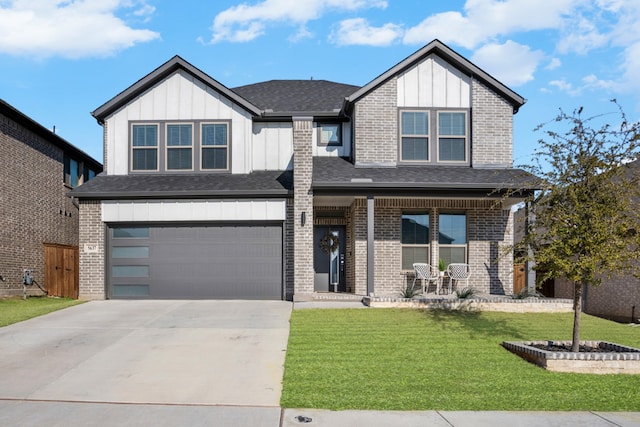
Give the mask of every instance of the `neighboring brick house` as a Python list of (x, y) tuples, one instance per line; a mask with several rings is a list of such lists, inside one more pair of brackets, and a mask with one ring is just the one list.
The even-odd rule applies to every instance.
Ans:
[(81, 251), (80, 297), (87, 298), (250, 298), (301, 300), (329, 291), (375, 296), (398, 295), (414, 262), (468, 262), (472, 268), (472, 286), (484, 293), (509, 294), (513, 288), (513, 258), (498, 255), (513, 242), (511, 206), (521, 200), (517, 196), (502, 198), (507, 190), (524, 187), (531, 177), (512, 166), (512, 116), (525, 102), (523, 98), (440, 42), (435, 40), (362, 87), (319, 80), (270, 81), (229, 89), (177, 55), (94, 111), (93, 115), (104, 128), (105, 174), (72, 192), (80, 201), (80, 245), (98, 250)]
[[(24, 270), (30, 270), (37, 283), (54, 295), (77, 296), (78, 288), (78, 229), (79, 219), (77, 203), (67, 196), (68, 191), (102, 171), (101, 164), (51, 131), (45, 128), (4, 101), (0, 100), (0, 243), (0, 283), (0, 295), (22, 294)], [(34, 284), (28, 288), (31, 293), (41, 293)]]

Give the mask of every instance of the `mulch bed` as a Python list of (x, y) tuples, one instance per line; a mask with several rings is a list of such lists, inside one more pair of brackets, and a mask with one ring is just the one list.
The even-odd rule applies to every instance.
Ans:
[[(566, 345), (558, 344), (528, 344), (532, 347), (547, 351), (554, 352), (572, 352), (570, 343)], [(611, 348), (606, 348), (596, 347), (584, 345), (579, 345), (579, 352), (604, 353), (616, 353), (621, 352)]]

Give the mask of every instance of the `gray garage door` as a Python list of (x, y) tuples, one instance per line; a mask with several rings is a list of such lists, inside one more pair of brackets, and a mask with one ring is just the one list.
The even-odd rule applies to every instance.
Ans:
[(164, 226), (113, 226), (109, 228), (109, 266), (108, 270), (109, 296), (113, 298), (192, 299), (282, 299), (282, 272), (283, 268), (282, 247), (282, 225), (254, 225)]

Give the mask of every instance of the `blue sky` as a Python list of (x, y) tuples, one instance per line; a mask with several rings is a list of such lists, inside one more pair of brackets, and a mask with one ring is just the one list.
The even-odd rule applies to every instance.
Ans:
[[(186, 2), (157, 0), (0, 0), (0, 97), (47, 128), (56, 127), (57, 134), (102, 161), (102, 129), (89, 113), (177, 54), (230, 88), (271, 79), (323, 79), (362, 86), (436, 37), (529, 100), (514, 118), (514, 164), (528, 164), (541, 134), (533, 131), (536, 125), (553, 119), (561, 107), (567, 112), (584, 105), (586, 115), (613, 113), (617, 110), (608, 100), (616, 97), (631, 120), (639, 120), (640, 103), (640, 0), (459, 0), (439, 1), (417, 0), (194, 0)], [(611, 114), (612, 123), (619, 118)]]

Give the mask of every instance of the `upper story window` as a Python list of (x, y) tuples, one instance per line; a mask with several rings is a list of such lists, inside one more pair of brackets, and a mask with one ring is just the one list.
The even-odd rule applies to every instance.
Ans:
[(193, 158), (193, 140), (192, 136), (193, 132), (191, 124), (167, 124), (166, 155), (166, 170), (192, 170)]
[(132, 125), (132, 170), (151, 171), (158, 170), (158, 125), (152, 124)]
[(151, 172), (228, 171), (230, 167), (230, 121), (201, 121), (179, 122), (169, 122), (145, 123), (131, 123), (131, 157), (130, 168), (131, 172)]
[(440, 111), (438, 114), (438, 157), (439, 161), (466, 161), (467, 143), (467, 137), (466, 112), (446, 112)]
[(201, 127), (201, 148), (202, 152), (201, 157), (201, 168), (204, 170), (228, 170), (228, 123), (204, 123)]
[(401, 136), (401, 159), (404, 161), (429, 161), (429, 111), (401, 111), (401, 124), (400, 128)]
[(341, 129), (342, 127), (340, 123), (319, 123), (318, 126), (318, 146), (342, 146), (342, 140)]
[(95, 177), (96, 172), (82, 162), (70, 157), (65, 154), (63, 161), (63, 183), (71, 187), (75, 187), (82, 184)]
[(467, 163), (469, 150), (468, 125), (468, 116), (467, 111), (459, 111), (428, 109), (419, 110), (400, 110), (400, 142), (399, 153), (401, 162), (412, 163), (418, 162), (423, 163)]

